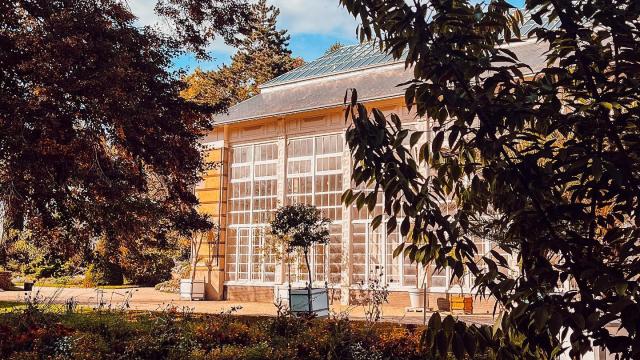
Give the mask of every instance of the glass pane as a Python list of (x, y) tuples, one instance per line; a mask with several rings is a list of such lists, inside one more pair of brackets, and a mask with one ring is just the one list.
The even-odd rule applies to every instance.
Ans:
[(365, 276), (366, 272), (365, 265), (366, 267), (366, 228), (367, 224), (353, 224), (352, 233), (352, 246), (351, 250), (352, 252), (351, 256), (352, 266), (352, 284), (364, 284), (366, 280)]

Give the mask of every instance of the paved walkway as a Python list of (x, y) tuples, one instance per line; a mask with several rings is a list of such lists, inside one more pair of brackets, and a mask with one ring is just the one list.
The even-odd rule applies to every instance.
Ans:
[[(102, 290), (79, 288), (63, 288), (35, 287), (30, 296), (39, 296), (41, 301), (63, 304), (71, 299), (78, 304), (96, 307), (101, 301), (104, 307), (143, 311), (155, 311), (164, 309), (171, 305), (180, 309), (185, 308), (198, 313), (222, 313), (236, 307), (235, 314), (242, 315), (275, 316), (277, 312), (275, 304), (267, 303), (224, 301), (185, 301), (180, 299), (178, 294), (160, 292), (152, 288), (139, 288), (108, 290)], [(423, 324), (423, 313), (407, 313), (403, 307), (391, 306), (383, 306), (382, 321), (410, 324)], [(361, 320), (366, 318), (362, 307), (333, 304), (330, 309), (335, 313), (347, 314), (351, 320)], [(469, 323), (484, 324), (493, 324), (493, 317), (489, 315), (458, 315), (459, 318)], [(0, 301), (13, 301), (24, 302), (26, 293), (19, 291), (0, 292)], [(431, 314), (427, 312), (427, 321)]]

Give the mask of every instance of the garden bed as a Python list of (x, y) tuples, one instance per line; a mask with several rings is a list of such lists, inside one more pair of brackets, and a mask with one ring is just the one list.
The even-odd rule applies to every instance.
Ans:
[(276, 317), (261, 317), (235, 316), (230, 312), (214, 315), (197, 315), (171, 308), (155, 313), (109, 312), (84, 311), (80, 313), (66, 313), (58, 308), (54, 311), (31, 305), (0, 314), (0, 358), (49, 358), (108, 359), (115, 358), (138, 359), (315, 359), (421, 359), (419, 340), (423, 329), (417, 326), (379, 323), (353, 322), (343, 318), (317, 319), (305, 319), (281, 314)]

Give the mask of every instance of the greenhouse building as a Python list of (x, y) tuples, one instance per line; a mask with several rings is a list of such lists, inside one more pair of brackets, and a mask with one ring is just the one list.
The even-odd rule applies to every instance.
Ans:
[[(208, 235), (199, 250), (196, 278), (205, 280), (207, 299), (273, 302), (280, 289), (289, 285), (304, 285), (308, 280), (302, 261), (287, 261), (269, 246), (268, 224), (275, 209), (284, 204), (303, 203), (316, 205), (331, 221), (331, 243), (313, 248), (311, 267), (314, 286), (328, 286), (332, 301), (347, 304), (353, 302), (361, 291), (375, 282), (389, 289), (389, 303), (408, 307), (408, 290), (424, 283), (428, 292), (429, 307), (435, 308), (450, 294), (472, 294), (472, 278), (451, 285), (449, 270), (419, 269), (400, 257), (392, 258), (393, 249), (403, 240), (395, 231), (388, 236), (384, 223), (376, 229), (371, 228), (371, 219), (382, 210), (378, 206), (372, 215), (341, 203), (341, 194), (351, 187), (352, 158), (345, 142), (344, 94), (347, 89), (357, 88), (360, 100), (369, 108), (375, 107), (387, 114), (396, 113), (409, 129), (428, 131), (431, 125), (429, 119), (415, 117), (404, 104), (404, 89), (398, 85), (413, 78), (411, 69), (405, 70), (405, 63), (380, 52), (371, 42), (359, 45), (347, 46), (280, 76), (262, 85), (260, 94), (236, 105), (216, 120), (216, 126), (204, 142), (209, 160), (220, 162), (220, 166), (208, 172), (196, 190), (201, 203), (200, 210), (211, 215), (221, 227)], [(533, 39), (510, 44), (509, 48), (535, 71), (543, 66), (541, 55), (545, 49)], [(485, 313), (493, 309), (493, 301), (476, 297), (473, 311)], [(480, 252), (489, 251), (491, 243), (478, 238), (477, 246)]]

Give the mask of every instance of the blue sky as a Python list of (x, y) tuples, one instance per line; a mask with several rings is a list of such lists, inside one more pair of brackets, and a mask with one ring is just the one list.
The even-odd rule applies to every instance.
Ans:
[[(268, 0), (267, 2), (279, 8), (281, 12), (278, 21), (278, 26), (288, 31), (291, 37), (289, 46), (295, 57), (301, 57), (307, 61), (313, 60), (321, 56), (328, 47), (336, 42), (347, 44), (357, 44), (356, 32), (357, 22), (339, 4), (339, 0)], [(214, 69), (224, 63), (228, 63), (235, 50), (220, 41), (215, 41), (209, 50), (214, 60), (205, 62), (199, 62), (191, 55), (186, 55), (175, 59), (175, 66), (190, 71), (198, 67), (207, 70)], [(129, 5), (141, 24), (148, 25), (167, 26), (153, 14), (154, 0), (127, 0)], [(511, 3), (516, 6), (522, 6), (525, 0), (512, 0)]]

